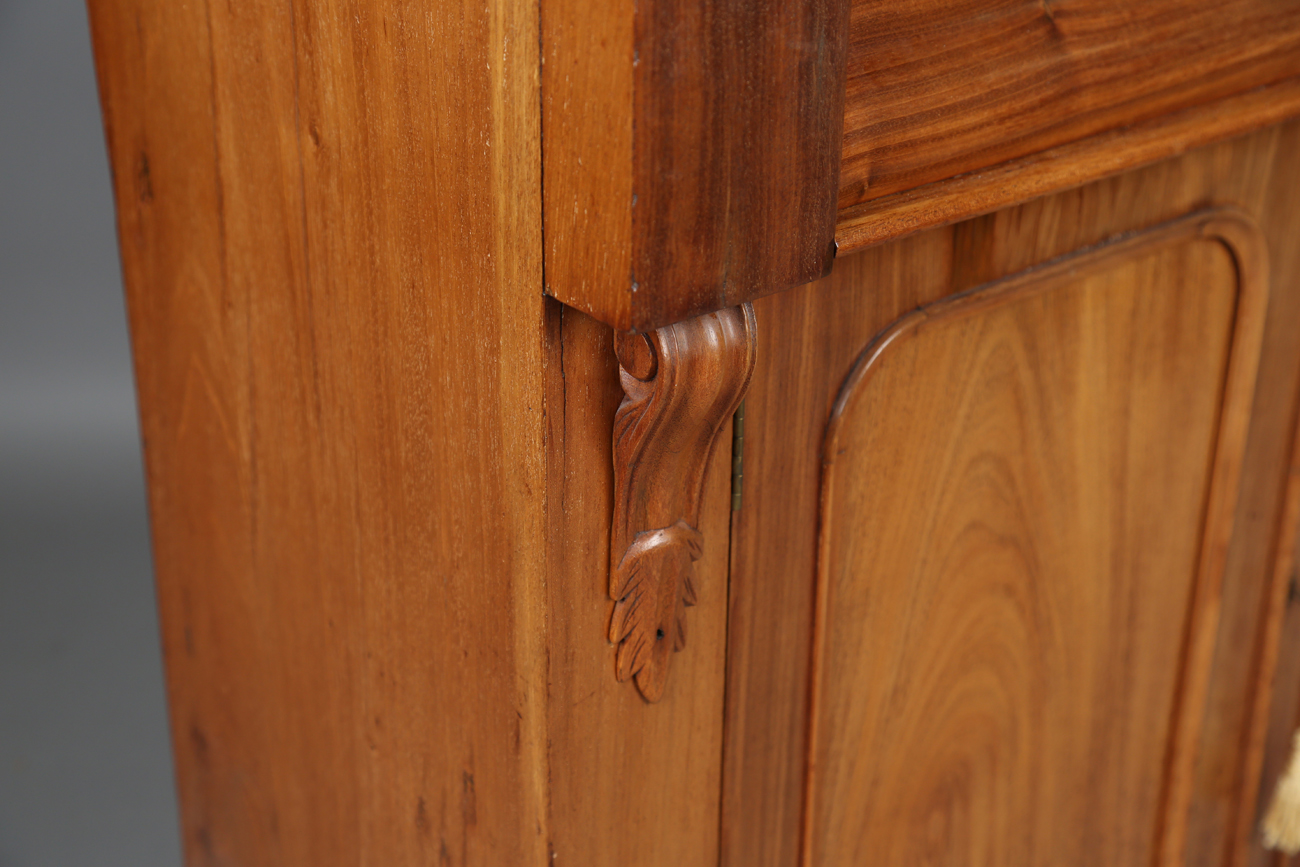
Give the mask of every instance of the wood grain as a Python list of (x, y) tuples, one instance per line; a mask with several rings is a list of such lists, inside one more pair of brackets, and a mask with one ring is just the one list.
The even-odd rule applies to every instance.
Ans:
[(617, 675), (620, 682), (635, 677), (638, 689), (649, 702), (657, 702), (663, 695), (672, 653), (686, 648), (686, 608), (698, 602), (693, 563), (703, 555), (703, 539), (698, 528), (704, 484), (720, 434), (744, 396), (754, 369), (756, 329), (752, 307), (747, 304), (694, 318), (644, 334), (620, 332), (614, 336), (624, 396), (613, 422), (614, 508), (610, 553), (610, 596), (615, 603), (608, 639), (617, 646)]
[[(410, 7), (388, 0), (299, 0), (286, 4), (91, 0), (91, 8), (133, 335), (187, 858), (190, 864), (708, 864), (789, 866), (798, 855), (820, 441), (834, 393), (859, 347), (907, 309), (1215, 202), (1239, 204), (1261, 224), (1275, 281), (1225, 580), (1196, 766), (1189, 779), (1188, 864), (1217, 864), (1240, 849), (1265, 698), (1256, 686), (1269, 665), (1270, 586), (1300, 366), (1300, 215), (1300, 126), (1291, 124), (848, 258), (828, 281), (765, 299), (750, 421), (747, 507), (734, 515), (731, 588), (727, 587), (727, 462), (716, 460), (706, 476), (692, 641), (656, 707), (612, 683), (608, 586), (612, 422), (620, 395), (609, 328), (540, 296), (543, 254), (549, 273), (631, 274), (631, 243), (593, 239), (552, 269), (562, 238), (541, 201), (540, 109), (538, 27), (565, 20), (520, 0)], [(570, 26), (608, 26), (609, 44), (547, 43), (547, 80), (587, 53), (623, 56), (619, 70), (588, 68), (564, 105), (607, 84), (631, 101), (636, 20), (566, 7)], [(627, 176), (591, 209), (633, 190), (632, 126), (628, 114), (607, 116), (610, 131), (592, 163), (577, 136), (570, 161)], [(742, 216), (755, 221), (799, 209), (753, 195)], [(1297, 695), (1284, 627), (1275, 695)], [(632, 208), (598, 220), (631, 239)], [(1280, 727), (1295, 719), (1274, 712), (1265, 737), (1264, 768)], [(625, 248), (625, 265), (592, 255)], [(589, 208), (587, 199), (571, 199), (556, 214)]]
[(936, 0), (910, 0), (904, 3), (853, 3), (851, 14), (843, 159), (839, 203), (842, 208), (956, 175), (973, 171), (1236, 94), (1300, 73), (1300, 11), (1291, 4), (1254, 0), (1155, 0), (1137, 5), (1120, 0), (975, 0), (957, 5)]
[(1300, 595), (1297, 591), (1297, 532), (1300, 528), (1300, 425), (1295, 426), (1296, 437), (1291, 452), (1281, 516), (1278, 525), (1271, 592), (1266, 600), (1265, 628), (1260, 636), (1256, 676), (1262, 685), (1254, 697), (1241, 774), (1242, 788), (1228, 863), (1234, 867), (1242, 865), (1282, 865), (1293, 859), (1263, 847), (1259, 828), (1293, 748), (1292, 734), (1300, 721), (1300, 619)]
[(544, 204), (545, 285), (547, 294), (624, 331), (633, 327), (632, 299), (626, 279), (632, 272), (633, 114), (634, 0), (605, 0), (599, 3), (546, 0), (541, 9), (542, 106), (546, 135), (543, 170), (545, 175)]
[(603, 4), (597, 10), (578, 0), (545, 0), (542, 11), (546, 272), (547, 293), (622, 330), (649, 330), (822, 277), (832, 265), (841, 132), (847, 4), (838, 0), (728, 0), (707, 4), (676, 0)]
[(754, 380), (746, 399), (745, 476), (744, 506), (733, 517), (722, 838), (722, 864), (728, 867), (787, 867), (797, 862), (805, 760), (817, 507), (821, 445), (834, 392), (865, 340), (900, 312), (944, 294), (948, 287), (951, 239), (946, 233), (926, 233), (840, 260), (832, 276), (825, 281), (755, 302), (759, 336)]
[(1179, 817), (1183, 816), (1211, 652), (1266, 301), (1262, 251), (1253, 226), (1226, 213), (1190, 218), (916, 311), (872, 341), (846, 382), (828, 426), (824, 473), (815, 686), (810, 754), (806, 864), (853, 863), (872, 853), (890, 863), (1063, 864), (1180, 864)]
[(544, 613), (545, 466), (536, 3), (511, 0), (481, 4), (387, 2), (94, 0), (89, 4), (115, 189), (149, 484), (154, 549), (186, 861), (198, 865), (549, 864)]
[(919, 231), (975, 217), (1161, 160), (1178, 156), (1188, 150), (1250, 132), (1300, 115), (1300, 78), (1290, 78), (1268, 86), (1095, 135), (1004, 162), (979, 171), (956, 176), (842, 209), (839, 214), (836, 235), (841, 255)]
[(1277, 469), (1287, 460), (1300, 368), (1300, 342), (1292, 324), (1300, 318), (1300, 251), (1293, 242), (1300, 228), (1294, 202), (1300, 191), (1300, 165), (1291, 157), (1300, 147), (1300, 124), (1290, 123), (1229, 142), (1201, 148), (1164, 162), (942, 229), (927, 231), (841, 259), (829, 279), (754, 303), (761, 331), (754, 382), (746, 401), (746, 503), (733, 522), (727, 727), (722, 834), (724, 865), (790, 865), (798, 859), (806, 715), (811, 628), (821, 441), (836, 392), (862, 345), (909, 310), (1123, 233), (1142, 229), (1217, 202), (1239, 205), (1254, 217), (1266, 239), (1273, 287), (1232, 542), (1227, 553), (1222, 609), (1189, 812), (1189, 864), (1217, 864), (1230, 846), (1244, 779), (1243, 745), (1257, 680), (1254, 675), (1283, 483)]
[(549, 450), (548, 471), (549, 508), (547, 606), (549, 662), (550, 805), (554, 864), (571, 867), (598, 865), (716, 867), (718, 853), (726, 641), (729, 498), (728, 461), (720, 454), (706, 471), (698, 527), (703, 538), (702, 555), (693, 568), (698, 603), (691, 610), (690, 651), (677, 655), (661, 701), (649, 705), (636, 690), (614, 681), (614, 648), (605, 641), (613, 608), (608, 586), (614, 480), (610, 453), (615, 412), (623, 396), (610, 328), (579, 312), (550, 301), (552, 337), (547, 365)]

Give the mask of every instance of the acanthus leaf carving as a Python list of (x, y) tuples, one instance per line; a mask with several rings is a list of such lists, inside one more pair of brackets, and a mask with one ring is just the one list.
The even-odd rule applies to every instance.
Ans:
[(699, 510), (708, 466), (722, 428), (737, 408), (749, 384), (755, 361), (756, 326), (752, 307), (747, 304), (677, 323), (647, 334), (619, 333), (615, 345), (625, 397), (617, 412), (614, 425), (615, 511), (611, 542), (610, 594), (615, 603), (608, 638), (617, 645), (616, 675), (620, 682), (634, 677), (641, 694), (650, 702), (658, 701), (664, 693), (671, 654), (686, 645), (686, 609), (698, 599), (694, 563), (703, 555), (703, 537), (699, 529)]

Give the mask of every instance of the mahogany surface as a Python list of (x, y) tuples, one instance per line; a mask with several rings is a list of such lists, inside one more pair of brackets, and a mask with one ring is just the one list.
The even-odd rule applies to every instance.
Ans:
[(1083, 138), (973, 172), (953, 176), (845, 208), (839, 212), (836, 235), (840, 256), (919, 231), (961, 221), (1181, 154), (1190, 149), (1244, 134), (1300, 115), (1300, 78), (1289, 78), (1264, 87)]
[(886, 3), (857, 0), (851, 3), (844, 143), (839, 202), (841, 208), (973, 171), (1236, 94), (1300, 74), (1300, 5), (1272, 0), (1058, 0), (909, 0)]
[(1256, 371), (1268, 283), (1262, 238), (1247, 217), (1211, 210), (913, 311), (870, 343), (847, 378), (827, 427), (820, 515), (819, 592), (805, 834), (806, 864), (884, 863), (1182, 865), (1191, 768), (1194, 764)]
[(92, 0), (89, 6), (115, 189), (148, 480), (155, 564), (186, 862), (193, 867), (355, 867), (360, 864), (546, 864), (551, 859), (547, 761), (545, 363), (541, 255), (537, 5), (523, 0), (484, 5), (363, 3)]
[[(1003, 347), (1022, 362), (974, 391), (1000, 397), (968, 438), (1002, 461), (1099, 457), (1105, 477), (1052, 471), (1088, 496), (1064, 501), (1035, 486), (1033, 516), (1006, 538), (1056, 564), (1086, 560), (1119, 602), (1004, 622), (1071, 625), (1065, 642), (1023, 640), (1013, 658), (1079, 663), (1094, 717), (1032, 670), (1003, 693), (1038, 696), (1063, 727), (1032, 734), (1063, 749), (1018, 755), (1010, 767), (1074, 822), (1067, 829), (1032, 815), (1021, 793), (984, 817), (989, 830), (1029, 816), (1023, 840), (961, 852), (1036, 854), (1060, 834), (1096, 831), (1119, 867), (1149, 867), (1151, 852), (1186, 867), (1264, 867), (1253, 824), (1300, 715), (1300, 609), (1294, 592), (1300, 285), (1300, 8), (1287, 0), (1205, 0), (900, 3), (499, 0), (484, 4), (387, 0), (89, 0), (133, 340), (186, 856), (191, 867), (351, 867), (358, 864), (817, 867), (908, 827), (918, 812), (856, 840), (870, 768), (888, 762), (873, 735), (831, 775), (854, 727), (833, 728), (835, 707), (871, 705), (923, 734), (930, 717), (883, 693), (894, 676), (938, 696), (947, 668), (929, 620), (885, 617), (873, 601), (953, 607), (930, 583), (884, 579), (838, 545), (847, 538), (957, 533), (927, 522), (964, 476), (942, 476), (925, 499), (860, 485), (875, 472), (943, 467), (938, 431), (958, 413), (969, 356), (919, 342), (876, 413), (853, 418), (866, 446), (851, 460), (823, 452), (835, 398), (873, 338), (916, 310), (1038, 267), (1204, 212), (1236, 208), (1255, 227), (1271, 293), (1262, 314), (1250, 313), (1241, 246), (1190, 240), (1094, 290), (1061, 273), (1049, 280), (1080, 330), (1051, 311), (1014, 307), (958, 348)], [(690, 574), (689, 647), (644, 697), (619, 676), (611, 579), (618, 545), (660, 528), (648, 509), (619, 529), (614, 421), (624, 395), (615, 347), (659, 326), (705, 335), (679, 398), (708, 408), (675, 415), (661, 455), (622, 461), (641, 505), (673, 503), (700, 536)], [(854, 624), (871, 621), (881, 643), (904, 622), (918, 660), (860, 684), (844, 672), (884, 664), (852, 647)], [(753, 299), (758, 338), (732, 359), (696, 317)], [(1033, 597), (1039, 573), (1011, 570), (1006, 581), (959, 573), (960, 598)], [(1223, 335), (1262, 322), (1253, 403), (1229, 388), (1240, 339)], [(929, 751), (894, 791), (961, 773), (961, 730), (952, 754)], [(752, 362), (743, 455), (728, 454), (731, 412)], [(842, 584), (815, 620), (818, 564), (843, 563)], [(822, 510), (823, 465), (862, 497)], [(1033, 728), (1039, 718), (1003, 712), (991, 689), (965, 704)], [(1190, 502), (1228, 488), (1238, 493), (1231, 519)], [(1142, 285), (1154, 307), (1086, 302)], [(1102, 683), (1118, 656), (1149, 693)], [(1152, 526), (1152, 573), (1137, 568), (1148, 549), (1114, 540)], [(1069, 789), (1084, 757), (1110, 787)], [(731, 464), (744, 465), (744, 501), (731, 512)], [(1239, 457), (1240, 478), (1228, 487), (1211, 476), (1232, 463)], [(1089, 583), (1071, 572), (1061, 593)]]
[[(1260, 225), (1268, 253), (1272, 290), (1232, 540), (1227, 552), (1221, 613), (1187, 821), (1189, 864), (1223, 864), (1226, 854), (1253, 851), (1254, 799), (1243, 792), (1258, 775), (1250, 744), (1265, 735), (1255, 704), (1269, 704), (1266, 628), (1275, 579), (1274, 560), (1300, 374), (1300, 343), (1294, 323), (1300, 319), (1300, 218), (1293, 205), (1300, 188), (1300, 165), (1292, 156), (1300, 145), (1300, 125), (1294, 122), (1019, 206), (843, 257), (829, 279), (754, 303), (759, 322), (758, 366), (746, 403), (745, 507), (733, 519), (731, 601), (722, 847), (727, 867), (796, 864), (800, 847), (806, 766), (807, 716), (823, 439), (835, 397), (858, 355), (876, 334), (913, 309), (1113, 237), (1178, 218), (1215, 202), (1241, 207)], [(1287, 723), (1280, 719), (1268, 729), (1273, 766), (1284, 760)]]
[(595, 4), (577, 0), (542, 0), (545, 277), (547, 293), (619, 329), (649, 330), (822, 277), (833, 265), (848, 7), (845, 0), (717, 0), (616, 0)]
[[(661, 701), (650, 705), (632, 685), (615, 681), (615, 647), (606, 640), (614, 607), (608, 591), (614, 482), (611, 448), (615, 414), (623, 396), (610, 328), (582, 313), (550, 301), (547, 377), (548, 464), (547, 611), (549, 787), (553, 852), (556, 864), (712, 867), (718, 863), (727, 624), (729, 496), (728, 463), (721, 448), (705, 474), (698, 526), (704, 545), (692, 573), (698, 600), (690, 609), (690, 650), (675, 655)], [(730, 424), (726, 422), (719, 439), (727, 443)]]
[(615, 348), (620, 364), (620, 379), (625, 395), (614, 418), (614, 507), (610, 554), (610, 596), (615, 602), (608, 640), (618, 645), (617, 674), (620, 681), (635, 677), (637, 688), (649, 702), (663, 697), (672, 654), (685, 649), (688, 635), (686, 608), (696, 606), (698, 597), (693, 565), (704, 553), (699, 517), (709, 463), (748, 386), (754, 368), (756, 335), (753, 308), (747, 304), (690, 319), (646, 334), (616, 332)]

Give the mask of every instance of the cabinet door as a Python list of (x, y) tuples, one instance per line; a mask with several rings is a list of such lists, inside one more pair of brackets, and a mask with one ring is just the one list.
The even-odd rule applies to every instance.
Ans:
[(811, 864), (1085, 865), (1150, 865), (1158, 852), (1177, 849), (1217, 623), (1216, 617), (1258, 355), (1265, 286), (1261, 241), (1253, 225), (1235, 215), (1213, 213), (1183, 220), (920, 309), (879, 335), (854, 367), (835, 406), (825, 445), (817, 639), (808, 812), (808, 851)]
[(1300, 366), (1296, 256), (1299, 126), (1291, 124), (1146, 169), (846, 258), (823, 284), (758, 302), (759, 362), (747, 404), (744, 507), (733, 519), (722, 841), (725, 865), (927, 864), (972, 867), (1228, 865), (1245, 853), (1251, 841), (1284, 581), (1275, 568)]

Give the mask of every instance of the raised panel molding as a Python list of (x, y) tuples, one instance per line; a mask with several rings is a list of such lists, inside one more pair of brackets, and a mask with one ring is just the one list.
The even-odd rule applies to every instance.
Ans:
[(835, 402), (825, 441), (803, 861), (806, 867), (862, 862), (988, 865), (1182, 864), (1186, 818), (1262, 333), (1268, 281), (1264, 242), (1248, 216), (1217, 208), (1089, 249), (919, 309), (899, 320), (865, 347)]

